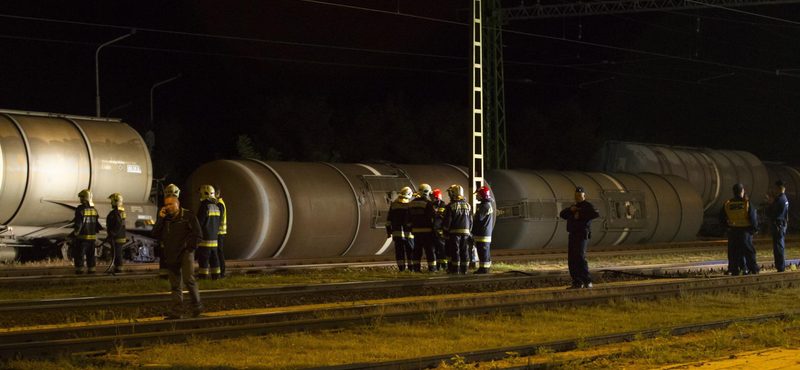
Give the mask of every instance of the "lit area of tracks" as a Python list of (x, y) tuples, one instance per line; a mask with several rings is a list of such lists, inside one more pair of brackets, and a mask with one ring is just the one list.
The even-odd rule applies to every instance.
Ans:
[[(118, 323), (105, 325), (0, 332), (0, 359), (50, 357), (65, 353), (105, 352), (124, 343), (124, 348), (136, 348), (154, 344), (184, 342), (193, 337), (223, 339), (249, 335), (258, 336), (280, 333), (348, 328), (368, 324), (376, 319), (385, 322), (412, 322), (425, 320), (432, 314), (448, 317), (502, 313), (518, 313), (525, 309), (600, 304), (621, 299), (647, 300), (695, 294), (750, 291), (786, 287), (796, 287), (800, 280), (800, 272), (787, 272), (745, 276), (696, 279), (686, 279), (603, 285), (592, 289), (570, 290), (544, 289), (533, 291), (505, 292), (488, 296), (443, 297), (420, 297), (411, 304), (407, 302), (342, 305), (323, 309), (278, 311), (266, 313), (222, 316), (172, 321), (157, 321)], [(348, 369), (365, 368), (388, 369), (417, 368), (412, 366), (401, 366), (396, 361), (392, 364), (379, 364), (349, 365), (335, 368)], [(592, 341), (621, 340), (631, 333), (624, 333), (606, 338), (591, 338)], [(408, 365), (430, 360), (440, 364), (442, 358), (404, 360)]]
[[(113, 275), (103, 273), (105, 265), (98, 265), (98, 275), (74, 275), (73, 268), (67, 266), (43, 267), (33, 264), (0, 268), (0, 284), (37, 283), (48, 283), (56, 281), (111, 280), (152, 278), (158, 274), (158, 264), (127, 264), (124, 268), (124, 273)], [(316, 259), (276, 259), (256, 261), (227, 261), (227, 275), (246, 275), (298, 269), (361, 268), (390, 267), (395, 265), (394, 255), (347, 257)], [(691, 253), (720, 252), (727, 249), (727, 240), (710, 240), (690, 242), (589, 247), (587, 258), (596, 258)], [(492, 262), (525, 262), (562, 260), (566, 258), (566, 249), (553, 249), (492, 250)], [(771, 239), (757, 239), (755, 243), (758, 249), (771, 248)], [(800, 238), (787, 239), (786, 247), (800, 246)]]

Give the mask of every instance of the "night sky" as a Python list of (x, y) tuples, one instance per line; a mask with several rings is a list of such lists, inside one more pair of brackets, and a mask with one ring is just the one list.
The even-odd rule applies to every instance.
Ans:
[[(401, 163), (450, 163), (467, 166), (469, 150), (469, 26), (451, 23), (467, 23), (470, 0), (324, 0), (328, 2), (438, 19), (444, 22), (295, 0), (264, 0), (256, 1), (116, 1), (50, 2), (30, 1), (2, 2), (1, 15), (88, 23), (74, 24), (0, 16), (0, 108), (91, 115), (95, 112), (94, 54), (98, 45), (138, 29), (136, 34), (100, 52), (102, 113), (132, 101), (131, 105), (113, 113), (143, 134), (152, 129), (157, 140), (153, 156), (157, 176), (179, 184), (203, 162), (255, 153), (268, 160), (352, 162), (380, 159)], [(800, 76), (800, 25), (718, 9), (660, 12), (561, 19), (517, 21), (505, 25), (504, 43), (510, 168), (581, 170), (606, 139), (751, 151), (763, 160), (798, 163)], [(799, 5), (743, 7), (739, 10), (800, 22)], [(155, 121), (150, 123), (149, 91), (152, 85), (181, 73), (182, 77), (155, 90)], [(795, 76), (775, 76), (775, 69), (798, 69)], [(236, 145), (241, 134), (252, 140), (252, 149)], [(644, 53), (597, 47), (590, 43), (648, 52)], [(517, 6), (519, 1), (507, 1), (503, 6)]]

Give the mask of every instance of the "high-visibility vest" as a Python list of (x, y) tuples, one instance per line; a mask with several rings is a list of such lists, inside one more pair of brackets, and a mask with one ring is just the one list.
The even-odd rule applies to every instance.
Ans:
[(747, 227), (752, 226), (749, 219), (749, 201), (745, 199), (740, 201), (727, 201), (725, 205), (725, 210), (727, 217), (728, 226), (733, 227)]
[(222, 216), (220, 226), (218, 233), (222, 235), (227, 234), (227, 212), (228, 210), (226, 205), (222, 198), (218, 198), (218, 203), (222, 204), (223, 208)]

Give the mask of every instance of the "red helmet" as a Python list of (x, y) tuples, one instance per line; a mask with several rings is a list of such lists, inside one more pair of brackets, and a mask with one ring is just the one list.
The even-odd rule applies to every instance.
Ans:
[(436, 188), (437, 189), (433, 189), (430, 196), (438, 200), (442, 200), (442, 193), (440, 189)]
[(481, 186), (476, 192), (477, 195), (479, 200), (491, 198), (491, 190), (486, 186)]

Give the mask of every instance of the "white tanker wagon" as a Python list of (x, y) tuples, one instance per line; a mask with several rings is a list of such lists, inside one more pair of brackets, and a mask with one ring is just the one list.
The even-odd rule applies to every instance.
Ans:
[[(146, 236), (156, 218), (157, 208), (150, 200), (152, 183), (152, 167), (150, 155), (142, 138), (134, 129), (118, 120), (76, 116), (6, 110), (0, 110), (0, 261), (65, 256), (64, 241), (72, 231), (72, 221), (76, 207), (80, 204), (77, 195), (82, 189), (90, 189), (94, 194), (94, 202), (103, 226), (111, 205), (108, 196), (116, 192), (123, 196), (128, 236), (125, 252), (127, 259), (138, 261), (152, 261), (153, 240)], [(103, 241), (105, 235), (98, 235), (98, 247)]]

